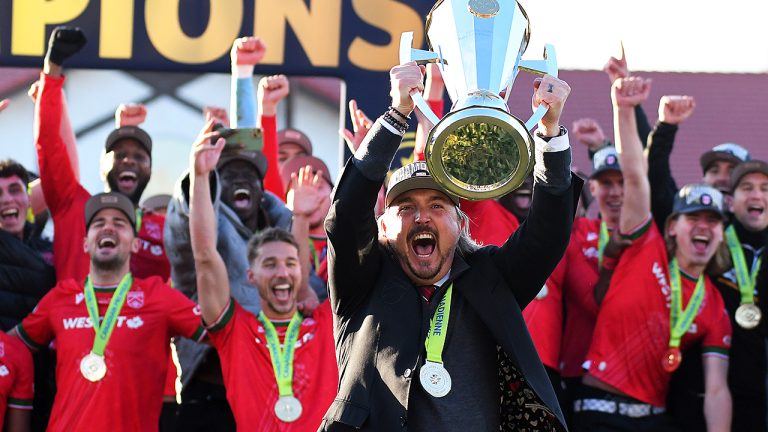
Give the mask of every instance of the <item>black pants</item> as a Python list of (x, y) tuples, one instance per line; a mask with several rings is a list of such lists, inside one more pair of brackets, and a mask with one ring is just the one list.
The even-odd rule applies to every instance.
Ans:
[[(659, 414), (636, 418), (614, 413), (608, 413), (596, 411), (582, 411), (573, 413), (572, 432), (680, 432), (671, 423), (669, 417), (665, 414)], [(642, 404), (642, 402), (632, 398), (610, 393), (588, 386), (583, 386), (579, 392), (579, 399), (585, 398), (598, 399), (619, 403)]]
[(226, 392), (223, 386), (197, 381), (193, 379), (182, 392), (182, 403), (179, 409), (179, 415), (176, 430), (180, 432), (233, 432), (237, 430), (234, 417), (226, 399)]

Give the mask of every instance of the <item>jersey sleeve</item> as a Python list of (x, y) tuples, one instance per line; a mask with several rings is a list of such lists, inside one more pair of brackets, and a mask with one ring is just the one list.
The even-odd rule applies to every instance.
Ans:
[(45, 349), (50, 341), (55, 338), (55, 333), (50, 318), (50, 314), (54, 307), (53, 302), (55, 301), (56, 291), (55, 288), (45, 296), (43, 298), (29, 315), (23, 319), (21, 323), (16, 326), (17, 333), (23, 343), (32, 349), (37, 350)]
[(731, 343), (732, 328), (730, 319), (726, 310), (723, 302), (718, 293), (714, 289), (710, 291), (715, 293), (718, 301), (714, 302), (713, 306), (714, 312), (711, 314), (712, 320), (702, 341), (702, 356), (713, 355), (727, 358)]
[(236, 315), (242, 312), (239, 306), (232, 297), (229, 301), (215, 321), (211, 323), (205, 323), (205, 328), (208, 332), (212, 343), (218, 349), (226, 345), (227, 342), (231, 337), (234, 331), (234, 324), (236, 320)]
[(285, 202), (285, 194), (279, 170), (278, 159), (279, 146), (277, 136), (277, 121), (275, 116), (262, 116), (261, 121), (261, 125), (263, 133), (263, 153), (267, 159), (268, 163), (267, 171), (264, 180), (264, 189), (273, 193)]
[(34, 388), (33, 390), (34, 378), (34, 369), (33, 360), (30, 352), (20, 342), (11, 340), (11, 345), (14, 352), (14, 359), (13, 364), (17, 372), (13, 385), (8, 396), (8, 407), (18, 409), (31, 410), (33, 406)]
[(163, 297), (166, 302), (165, 310), (168, 311), (168, 328), (171, 336), (182, 336), (198, 342), (202, 341), (205, 336), (206, 332), (201, 322), (201, 313), (198, 305), (178, 291), (164, 285), (164, 290)]

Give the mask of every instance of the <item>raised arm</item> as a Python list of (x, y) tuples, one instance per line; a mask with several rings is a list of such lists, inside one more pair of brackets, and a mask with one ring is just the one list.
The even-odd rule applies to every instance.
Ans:
[(648, 98), (650, 91), (650, 80), (637, 77), (618, 79), (612, 86), (612, 95), (616, 148), (622, 170), (625, 200), (622, 205), (619, 227), (620, 233), (630, 233), (646, 220), (650, 213), (650, 188), (647, 176), (647, 166), (641, 142), (638, 135), (634, 107)]
[(651, 211), (658, 228), (663, 231), (667, 217), (671, 214), (675, 196), (677, 192), (677, 186), (671, 171), (670, 160), (675, 138), (679, 125), (689, 118), (695, 109), (695, 100), (689, 96), (663, 96), (660, 100), (658, 109), (659, 119), (648, 139), (647, 156), (651, 198)]
[(276, 118), (277, 106), (290, 92), (289, 81), (285, 75), (277, 75), (262, 78), (258, 84), (259, 124), (263, 131), (264, 143), (263, 152), (268, 161), (268, 167), (264, 180), (265, 189), (273, 193), (282, 199), (285, 195), (278, 166), (278, 148)]
[[(191, 244), (196, 268), (198, 301), (201, 309), (203, 319), (208, 323), (215, 322), (230, 300), (230, 288), (226, 266), (216, 247), (217, 239), (217, 221), (211, 198), (209, 176), (215, 168), (226, 141), (213, 132), (214, 121), (210, 119), (194, 143), (190, 157), (190, 212), (189, 221)], [(212, 144), (212, 138), (217, 140)]]

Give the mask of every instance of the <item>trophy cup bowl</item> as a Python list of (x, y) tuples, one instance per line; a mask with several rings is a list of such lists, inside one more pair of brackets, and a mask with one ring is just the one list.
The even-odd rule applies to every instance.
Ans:
[(515, 77), (521, 69), (536, 73), (558, 76), (554, 47), (546, 45), (543, 60), (521, 60), (530, 37), (528, 16), (518, 2), (512, 1), (501, 4), (496, 0), (439, 0), (427, 16), (426, 29), (429, 51), (413, 49), (413, 32), (402, 33), (400, 47), (400, 63), (415, 61), (420, 64), (434, 62), (439, 64), (445, 85), (453, 104), (449, 113), (439, 120), (417, 91), (411, 94), (417, 108), (433, 125), (428, 135), (425, 150), (425, 158), (431, 174), (448, 192), (470, 200), (498, 198), (516, 189), (525, 181), (533, 166), (533, 138), (530, 131), (546, 112), (546, 106), (540, 106), (526, 123), (509, 113), (506, 99), (499, 95), (505, 91), (508, 99)]

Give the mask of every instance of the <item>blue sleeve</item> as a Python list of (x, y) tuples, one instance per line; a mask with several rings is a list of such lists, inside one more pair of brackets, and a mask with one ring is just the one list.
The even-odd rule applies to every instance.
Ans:
[(253, 78), (249, 77), (238, 78), (232, 75), (230, 118), (231, 127), (236, 128), (252, 128), (256, 127), (256, 96), (254, 91)]

